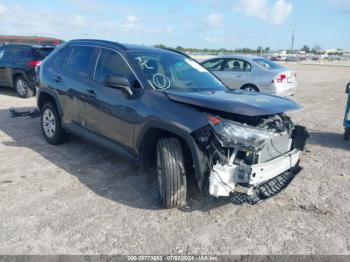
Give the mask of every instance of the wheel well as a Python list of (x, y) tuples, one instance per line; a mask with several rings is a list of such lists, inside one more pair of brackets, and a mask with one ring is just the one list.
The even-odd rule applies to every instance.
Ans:
[(193, 167), (192, 155), (189, 147), (186, 141), (178, 135), (168, 131), (162, 129), (156, 128), (150, 128), (144, 136), (140, 148), (140, 152), (142, 161), (142, 165), (147, 168), (151, 167), (155, 167), (156, 161), (156, 149), (159, 139), (169, 137), (174, 137), (180, 140), (183, 152), (183, 155), (186, 167), (186, 171), (192, 171)]
[(54, 98), (50, 95), (46, 93), (41, 93), (39, 99), (38, 98), (38, 103), (39, 111), (42, 107), (42, 106), (48, 102), (52, 102), (55, 106), (56, 104)]
[(245, 84), (239, 89), (243, 89), (250, 86), (254, 87), (257, 91), (260, 91), (258, 87), (254, 84), (248, 83), (249, 84)]
[(22, 77), (24, 76), (20, 73), (15, 73), (13, 76), (13, 84), (15, 84), (15, 82), (16, 78), (21, 77)]

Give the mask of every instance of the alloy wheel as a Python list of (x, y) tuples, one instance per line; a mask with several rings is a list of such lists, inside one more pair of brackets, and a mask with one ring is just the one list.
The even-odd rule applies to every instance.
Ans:
[(21, 96), (25, 96), (27, 92), (28, 86), (26, 82), (22, 79), (18, 79), (16, 83), (16, 88), (18, 92)]
[(56, 121), (55, 117), (53, 113), (50, 109), (46, 109), (43, 114), (43, 128), (46, 136), (50, 138), (51, 138), (55, 135), (56, 129)]

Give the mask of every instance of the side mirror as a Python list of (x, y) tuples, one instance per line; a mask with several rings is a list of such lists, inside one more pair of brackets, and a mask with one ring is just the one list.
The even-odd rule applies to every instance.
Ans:
[(350, 95), (350, 83), (348, 83), (346, 89), (346, 93), (349, 93)]
[(130, 87), (130, 84), (127, 78), (108, 75), (103, 80), (104, 85), (108, 86), (108, 87), (121, 89), (125, 91), (130, 97), (131, 95), (132, 97), (133, 93)]

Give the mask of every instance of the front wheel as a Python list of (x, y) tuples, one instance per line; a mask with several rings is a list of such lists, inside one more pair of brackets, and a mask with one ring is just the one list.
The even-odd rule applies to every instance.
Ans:
[(23, 76), (18, 76), (15, 80), (15, 89), (17, 93), (18, 96), (22, 98), (28, 98), (33, 96), (34, 94), (33, 90), (31, 90), (28, 83), (24, 78)]
[(187, 186), (185, 167), (183, 156), (182, 147), (180, 141), (176, 138), (171, 137), (169, 138), (163, 138), (158, 141), (157, 148), (157, 174), (158, 180), (160, 201), (163, 208), (169, 209), (174, 208), (180, 208), (186, 204)]

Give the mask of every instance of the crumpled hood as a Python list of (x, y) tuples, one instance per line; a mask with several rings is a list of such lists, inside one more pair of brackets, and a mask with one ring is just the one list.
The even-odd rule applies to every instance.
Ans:
[(249, 116), (271, 115), (288, 111), (299, 109), (301, 107), (295, 102), (286, 98), (269, 95), (253, 92), (238, 90), (210, 91), (185, 92), (181, 91), (167, 90), (165, 92), (170, 100), (196, 106), (214, 110)]

